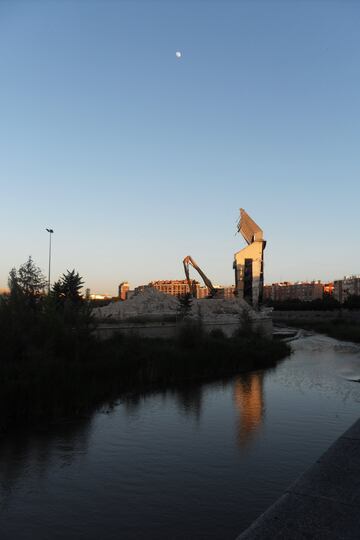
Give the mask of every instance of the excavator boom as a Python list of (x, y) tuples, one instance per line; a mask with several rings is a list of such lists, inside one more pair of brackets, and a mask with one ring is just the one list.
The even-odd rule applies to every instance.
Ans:
[(188, 255), (184, 258), (183, 262), (186, 278), (191, 292), (194, 297), (196, 294), (196, 288), (195, 284), (191, 281), (189, 271), (189, 264), (198, 272), (204, 282), (204, 283), (209, 290), (210, 296), (212, 296), (216, 293), (217, 289), (213, 286), (210, 280), (204, 273), (197, 264), (192, 258), (192, 257)]

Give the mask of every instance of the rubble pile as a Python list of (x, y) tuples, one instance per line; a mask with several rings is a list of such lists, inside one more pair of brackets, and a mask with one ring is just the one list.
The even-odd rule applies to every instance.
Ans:
[[(180, 314), (180, 302), (177, 298), (158, 291), (154, 288), (149, 287), (140, 293), (125, 301), (112, 302), (106, 306), (94, 309), (95, 318), (101, 320), (124, 321), (136, 317), (148, 317), (150, 322), (154, 316), (167, 316), (171, 315), (175, 316)], [(231, 299), (203, 299), (199, 300), (194, 298), (191, 303), (191, 308), (188, 315), (191, 318), (201, 318), (204, 322), (233, 323), (239, 320), (242, 314), (246, 311), (251, 319), (257, 319), (261, 315), (253, 310), (244, 300), (235, 298)]]

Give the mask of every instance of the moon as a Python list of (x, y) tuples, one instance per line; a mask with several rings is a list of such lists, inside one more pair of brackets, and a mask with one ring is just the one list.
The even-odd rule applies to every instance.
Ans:
[(176, 54), (176, 58), (180, 59), (182, 57), (182, 53), (180, 51), (176, 51), (175, 56)]

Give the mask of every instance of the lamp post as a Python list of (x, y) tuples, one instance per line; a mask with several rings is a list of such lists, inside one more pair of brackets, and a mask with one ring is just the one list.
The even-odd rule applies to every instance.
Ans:
[(46, 228), (46, 230), (49, 234), (49, 257), (48, 276), (48, 294), (50, 294), (50, 284), (51, 266), (51, 236), (54, 232), (54, 230), (50, 228)]

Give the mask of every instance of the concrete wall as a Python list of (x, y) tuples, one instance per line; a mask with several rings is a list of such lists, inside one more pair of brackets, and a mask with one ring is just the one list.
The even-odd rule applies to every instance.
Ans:
[[(140, 323), (133, 323), (119, 322), (114, 324), (107, 324), (103, 323), (98, 326), (95, 333), (99, 339), (107, 339), (118, 333), (126, 335), (137, 335), (142, 337), (157, 338), (166, 338), (168, 339), (176, 337), (181, 327), (181, 323), (158, 323), (154, 322)], [(231, 337), (239, 327), (239, 322), (232, 323), (205, 323), (202, 325), (205, 332), (209, 334), (212, 330), (221, 329), (227, 337)], [(271, 338), (272, 334), (272, 319), (265, 317), (252, 321), (252, 325), (255, 330), (266, 337)]]
[(352, 540), (360, 538), (360, 515), (359, 511), (360, 493), (360, 419), (336, 441), (318, 460), (310, 469), (306, 472), (263, 514), (246, 530), (239, 536), (237, 540), (310, 539), (337, 540), (335, 539)]

